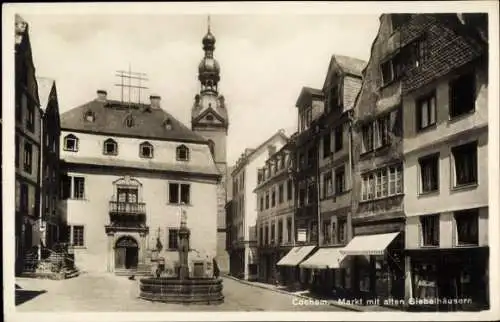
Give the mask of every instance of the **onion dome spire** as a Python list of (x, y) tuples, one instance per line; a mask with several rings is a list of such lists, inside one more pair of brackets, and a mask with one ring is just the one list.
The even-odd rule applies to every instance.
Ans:
[(198, 78), (201, 83), (201, 93), (206, 92), (210, 92), (217, 93), (217, 85), (220, 79), (220, 67), (217, 61), (213, 58), (213, 53), (215, 49), (215, 44), (216, 40), (214, 35), (212, 34), (210, 26), (210, 15), (208, 18), (208, 25), (207, 34), (202, 38), (203, 49), (205, 52), (204, 58), (201, 61), (199, 65), (199, 74)]

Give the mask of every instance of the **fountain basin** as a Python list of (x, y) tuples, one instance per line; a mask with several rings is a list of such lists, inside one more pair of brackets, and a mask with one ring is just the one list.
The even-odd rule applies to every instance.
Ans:
[(140, 279), (140, 293), (139, 297), (145, 300), (169, 303), (192, 304), (219, 304), (223, 303), (224, 299), (222, 292), (223, 287), (221, 278), (194, 278), (180, 279), (176, 277), (152, 277)]

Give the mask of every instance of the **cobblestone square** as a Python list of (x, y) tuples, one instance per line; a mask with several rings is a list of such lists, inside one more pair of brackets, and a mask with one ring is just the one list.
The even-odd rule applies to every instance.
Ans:
[(138, 298), (138, 280), (130, 280), (126, 277), (117, 276), (110, 274), (83, 274), (75, 278), (60, 281), (20, 278), (16, 279), (17, 288), (16, 295), (16, 309), (20, 312), (42, 311), (59, 312), (77, 311), (82, 312), (116, 311), (125, 312), (150, 311), (154, 312), (171, 311), (345, 311), (344, 309), (326, 304), (312, 305), (302, 298), (269, 290), (246, 284), (227, 278), (223, 280), (225, 300), (223, 304), (214, 306), (200, 305), (184, 305), (157, 303), (142, 300)]

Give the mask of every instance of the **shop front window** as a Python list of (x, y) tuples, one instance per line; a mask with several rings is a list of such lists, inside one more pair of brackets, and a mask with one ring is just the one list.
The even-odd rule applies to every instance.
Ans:
[(389, 287), (390, 289), (389, 281), (391, 280), (391, 276), (388, 264), (384, 257), (382, 256), (377, 258), (375, 264), (376, 280), (376, 295), (383, 297), (390, 297)]
[(359, 286), (359, 290), (363, 292), (369, 292), (370, 288), (370, 274), (368, 270), (366, 269), (364, 269), (360, 271)]
[(367, 256), (366, 257), (362, 257), (360, 261), (358, 261), (359, 266), (358, 274), (359, 272), (359, 290), (362, 292), (370, 292), (371, 273), (372, 265), (371, 267), (371, 262)]
[(346, 268), (345, 270), (344, 268), (344, 286), (346, 289), (350, 289), (351, 287), (351, 270), (350, 268)]
[(437, 270), (436, 265), (430, 264), (420, 264), (415, 266), (413, 270), (413, 287), (414, 291), (413, 297), (421, 299), (433, 299), (438, 296), (437, 287)]

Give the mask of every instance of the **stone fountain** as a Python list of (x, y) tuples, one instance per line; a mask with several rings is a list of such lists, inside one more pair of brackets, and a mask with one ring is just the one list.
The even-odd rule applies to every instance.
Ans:
[(218, 277), (191, 277), (189, 273), (188, 256), (190, 231), (186, 223), (187, 220), (185, 211), (182, 211), (179, 233), (179, 242), (178, 246), (179, 264), (176, 277), (152, 277), (140, 279), (139, 288), (140, 286), (140, 298), (145, 300), (170, 303), (195, 304), (219, 304), (224, 301), (224, 297), (222, 293), (222, 279)]

